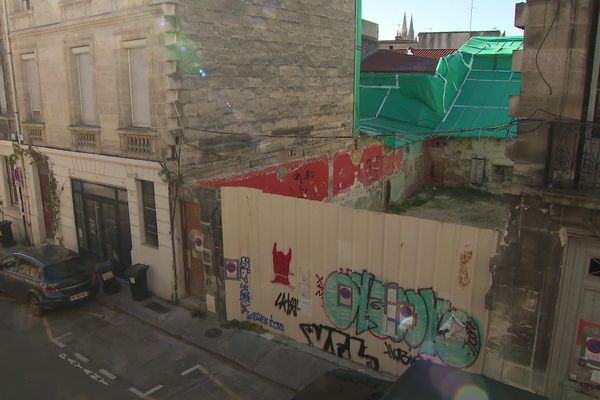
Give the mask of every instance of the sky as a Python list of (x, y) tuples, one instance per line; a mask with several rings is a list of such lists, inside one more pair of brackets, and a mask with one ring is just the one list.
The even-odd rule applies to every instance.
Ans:
[(422, 32), (451, 31), (469, 31), (469, 24), (471, 8), (471, 2), (473, 2), (472, 30), (497, 30), (506, 31), (507, 35), (523, 36), (523, 30), (514, 27), (515, 4), (525, 0), (388, 0), (362, 0), (362, 18), (379, 24), (379, 40), (390, 40), (394, 38), (402, 23), (404, 11), (407, 15), (407, 28), (410, 21), (410, 15), (413, 14), (415, 34)]

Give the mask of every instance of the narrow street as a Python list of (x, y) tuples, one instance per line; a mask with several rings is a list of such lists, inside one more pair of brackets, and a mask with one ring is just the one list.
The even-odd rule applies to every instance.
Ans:
[(3, 366), (0, 378), (3, 400), (40, 398), (55, 399), (134, 399), (138, 398), (159, 399), (289, 399), (293, 393), (199, 349), (165, 335), (153, 328), (137, 322), (127, 316), (116, 313), (92, 301), (74, 307), (57, 310), (41, 318), (33, 317), (26, 305), (0, 294), (0, 351), (3, 356)]

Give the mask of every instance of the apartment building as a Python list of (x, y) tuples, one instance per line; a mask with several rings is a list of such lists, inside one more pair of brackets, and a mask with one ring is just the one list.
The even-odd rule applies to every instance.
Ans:
[[(362, 153), (371, 142), (355, 143), (353, 136), (355, 62), (361, 58), (354, 45), (359, 36), (355, 0), (338, 0), (325, 5), (318, 1), (249, 3), (244, 1), (72, 0), (4, 0), (2, 4), (2, 64), (5, 87), (0, 89), (0, 155), (2, 159), (2, 208), (4, 219), (11, 220), (17, 238), (35, 244), (49, 240), (101, 259), (114, 259), (122, 266), (138, 263), (149, 264), (149, 286), (153, 293), (166, 299), (195, 296), (198, 305), (216, 313), (215, 299), (221, 274), (217, 231), (209, 227), (216, 219), (204, 189), (211, 179), (227, 177), (253, 173), (262, 168), (283, 168), (292, 175), (295, 168), (331, 155), (319, 177), (308, 176), (308, 180), (325, 179), (324, 197), (328, 197), (329, 164), (337, 150)], [(306, 195), (295, 179), (290, 195)]]
[(491, 265), (493, 279), (487, 300), (491, 316), (484, 373), (492, 377), (548, 396), (552, 399), (598, 399), (598, 365), (594, 345), (600, 337), (600, 287), (598, 279), (600, 268), (600, 243), (598, 234), (600, 223), (600, 104), (599, 99), (600, 47), (599, 2), (590, 0), (530, 0), (517, 4), (515, 25), (524, 29), (524, 50), (514, 54), (513, 66), (522, 72), (521, 94), (511, 99), (512, 111), (520, 118), (517, 139), (508, 146), (507, 153), (514, 163), (513, 183), (507, 193), (513, 204), (500, 252)]

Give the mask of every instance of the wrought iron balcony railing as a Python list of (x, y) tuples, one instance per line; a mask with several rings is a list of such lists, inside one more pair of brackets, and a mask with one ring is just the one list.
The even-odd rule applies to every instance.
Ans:
[(551, 127), (547, 169), (547, 184), (553, 188), (575, 190), (592, 194), (600, 194), (600, 125), (596, 125), (573, 122), (554, 122)]

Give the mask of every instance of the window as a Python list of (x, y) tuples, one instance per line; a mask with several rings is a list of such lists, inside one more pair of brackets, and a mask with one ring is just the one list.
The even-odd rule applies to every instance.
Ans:
[(41, 97), (40, 93), (38, 69), (37, 66), (34, 53), (30, 53), (22, 56), (25, 78), (26, 90), (28, 97), (26, 105), (27, 109), (27, 117), (30, 122), (41, 122)]
[(27, 262), (22, 260), (19, 264), (16, 271), (19, 273), (23, 275), (30, 275), (32, 269), (35, 269), (35, 267), (31, 265), (31, 264)]
[(153, 182), (147, 181), (141, 181), (142, 195), (144, 225), (145, 239), (146, 243), (156, 247), (158, 247), (158, 238), (156, 216), (154, 186)]
[(7, 103), (6, 81), (5, 80), (2, 62), (0, 60), (0, 114), (7, 114), (9, 113)]
[(600, 276), (600, 258), (592, 258), (590, 261), (588, 270), (588, 274), (592, 276)]
[(30, 0), (22, 0), (20, 1), (21, 7), (21, 11), (27, 11), (31, 9), (31, 5)]
[(9, 193), (10, 203), (12, 205), (18, 205), (18, 190), (14, 180), (13, 169), (14, 171), (14, 164), (9, 157), (4, 157), (4, 165), (7, 183), (7, 188)]
[(492, 174), (493, 172), (493, 182), (498, 183), (508, 183), (512, 182), (513, 172), (513, 167), (511, 166), (498, 165), (494, 164)]
[(16, 268), (18, 264), (17, 265), (17, 260), (15, 257), (9, 256), (11, 257), (8, 257), (2, 261), (2, 268), (10, 271), (14, 271)]
[(91, 56), (89, 50), (90, 50), (89, 46), (83, 46), (79, 47), (73, 48), (71, 50), (76, 59), (77, 83), (78, 89), (76, 93), (79, 99), (80, 119), (82, 124), (92, 125), (96, 124), (93, 77), (94, 73)]
[(127, 49), (128, 56), (130, 100), (131, 110), (131, 122), (133, 127), (150, 127), (150, 101), (149, 80), (150, 68), (147, 56), (147, 50), (145, 46), (145, 39), (126, 42), (125, 45)]

